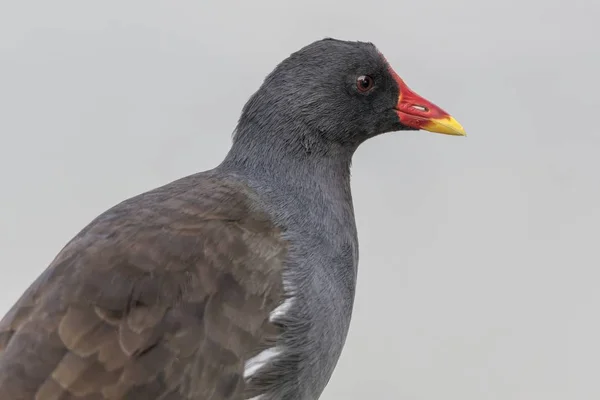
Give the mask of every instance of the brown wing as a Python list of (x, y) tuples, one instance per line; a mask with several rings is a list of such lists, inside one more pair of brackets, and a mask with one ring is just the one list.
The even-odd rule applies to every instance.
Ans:
[(259, 352), (278, 333), (268, 320), (269, 312), (282, 302), (281, 266), (286, 248), (276, 229), (263, 214), (256, 210), (250, 192), (234, 182), (196, 175), (175, 182), (121, 203), (96, 219), (65, 247), (53, 262), (0, 322), (0, 400), (6, 400), (203, 399), (242, 399), (244, 361)]

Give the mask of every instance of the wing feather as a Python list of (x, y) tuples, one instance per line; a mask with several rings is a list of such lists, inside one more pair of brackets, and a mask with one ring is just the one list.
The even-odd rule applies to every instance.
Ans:
[(242, 399), (244, 389), (243, 370), (245, 362), (278, 330), (268, 320), (269, 313), (283, 301), (282, 266), (287, 247), (278, 230), (257, 207), (252, 192), (237, 182), (199, 174), (172, 183), (123, 202), (100, 216), (76, 236), (0, 322), (0, 400), (119, 400)]

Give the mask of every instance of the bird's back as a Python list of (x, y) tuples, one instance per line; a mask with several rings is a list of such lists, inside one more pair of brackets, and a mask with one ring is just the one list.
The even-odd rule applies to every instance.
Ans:
[(243, 183), (212, 173), (204, 173), (187, 177), (120, 203), (97, 218), (65, 246), (48, 268), (24, 294), (0, 323), (0, 400), (117, 399), (212, 399), (216, 400), (244, 398), (243, 392), (259, 393), (258, 389), (244, 384), (244, 361), (272, 344), (279, 329), (269, 321), (269, 313), (284, 301), (281, 275), (286, 246), (278, 230), (258, 207), (252, 193)]

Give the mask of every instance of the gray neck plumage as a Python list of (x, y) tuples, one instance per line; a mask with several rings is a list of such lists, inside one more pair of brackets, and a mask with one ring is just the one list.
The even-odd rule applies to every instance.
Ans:
[(225, 166), (264, 178), (278, 180), (287, 185), (306, 185), (321, 180), (340, 186), (349, 182), (351, 157), (359, 144), (343, 144), (331, 139), (331, 132), (319, 132), (319, 124), (315, 123), (315, 113), (302, 107), (302, 103), (293, 98), (299, 94), (279, 81), (275, 73), (268, 77), (259, 90), (253, 94), (244, 107), (234, 134), (232, 147), (224, 162)]
[(300, 181), (304, 184), (312, 182), (316, 179), (333, 180), (338, 185), (349, 181), (351, 160), (357, 146), (347, 144), (343, 145), (320, 137), (319, 132), (311, 132), (310, 127), (299, 120), (288, 119), (285, 114), (279, 114), (271, 117), (268, 121), (260, 119), (242, 118), (235, 132), (232, 146), (223, 164), (228, 167), (241, 170), (271, 179), (281, 178), (289, 183), (293, 180)]
[[(255, 119), (243, 115), (237, 128), (231, 150), (219, 168), (224, 171), (240, 176), (264, 199), (269, 208), (265, 210), (284, 231), (291, 245), (285, 278), (294, 290), (296, 299), (287, 316), (290, 329), (282, 339), (283, 357), (289, 357), (288, 367), (281, 372), (281, 382), (303, 382), (304, 387), (275, 386), (272, 390), (283, 398), (315, 398), (324, 388), (341, 352), (350, 322), (357, 271), (358, 247), (350, 184), (351, 159), (356, 147), (330, 142), (320, 138), (319, 132), (311, 132), (308, 126), (300, 121), (288, 118), (284, 113), (273, 112), (269, 118)], [(286, 397), (284, 393), (304, 393), (299, 397)]]
[(350, 182), (350, 171), (352, 156), (356, 148), (320, 140), (317, 132), (307, 132), (307, 127), (296, 121), (271, 121), (272, 125), (251, 121), (238, 125), (231, 148), (220, 168), (243, 177), (264, 200), (264, 204), (271, 208), (266, 210), (285, 230), (305, 230), (314, 233), (315, 225), (332, 231), (339, 228), (340, 222), (346, 225), (342, 228), (354, 230), (354, 218)]

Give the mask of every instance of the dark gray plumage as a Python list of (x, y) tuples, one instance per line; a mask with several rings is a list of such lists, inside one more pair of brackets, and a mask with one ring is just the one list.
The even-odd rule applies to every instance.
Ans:
[(422, 129), (460, 135), (465, 132), (448, 114), (410, 91), (372, 44), (324, 39), (307, 46), (283, 61), (269, 76), (245, 106), (234, 135), (232, 148), (219, 167), (181, 179), (118, 204), (95, 219), (64, 247), (53, 262), (0, 322), (0, 400), (207, 399), (317, 399), (327, 384), (343, 347), (351, 318), (358, 261), (358, 244), (350, 186), (350, 161), (357, 147), (368, 138), (390, 131)]

